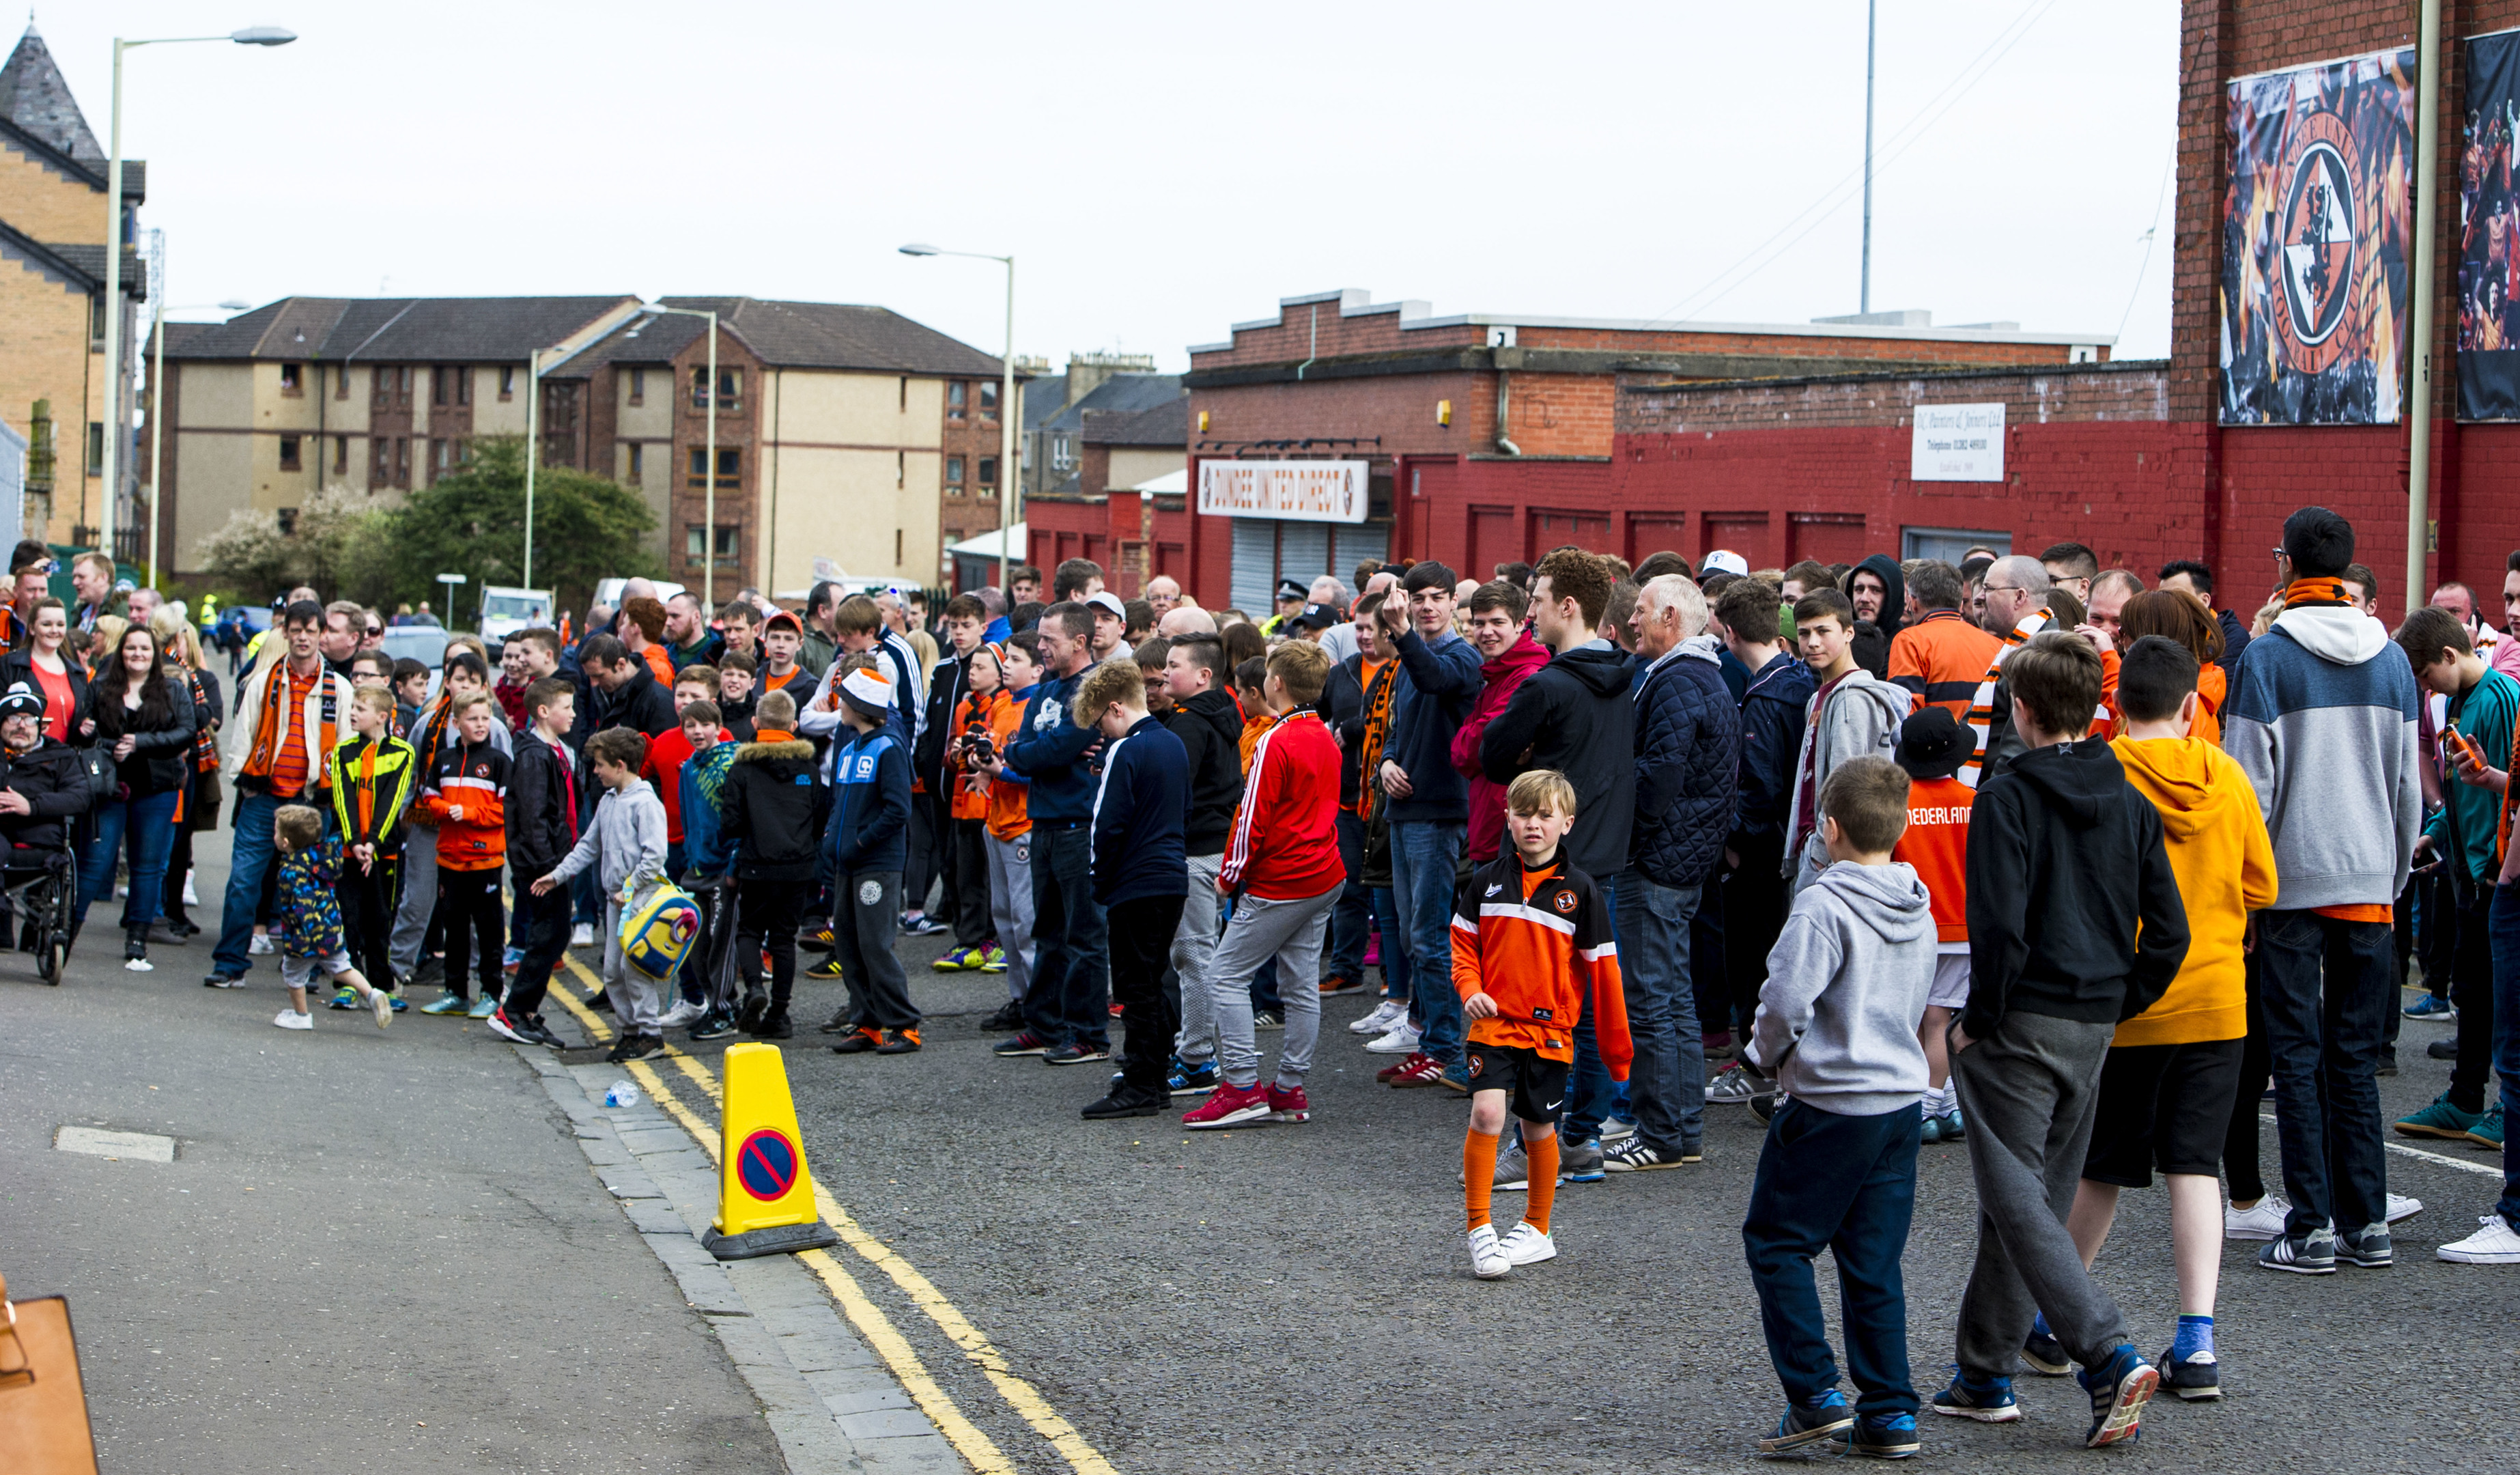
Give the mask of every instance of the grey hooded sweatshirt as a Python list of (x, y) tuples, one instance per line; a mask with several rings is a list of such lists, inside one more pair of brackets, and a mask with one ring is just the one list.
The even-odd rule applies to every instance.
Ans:
[(1926, 888), (1903, 861), (1876, 866), (1832, 863), (1801, 892), (1771, 954), (1748, 1047), (1751, 1063), (1778, 1077), (1784, 1092), (1810, 1106), (1840, 1115), (1872, 1116), (1917, 1105), (1928, 1083), (1927, 1061), (1917, 1036), (1935, 970), (1937, 935)]
[[(1794, 771), (1795, 786), (1790, 792), (1787, 830), (1789, 848), (1783, 859), (1783, 873), (1791, 878), (1796, 893), (1809, 886), (1828, 859), (1818, 830), (1818, 814), (1805, 811), (1799, 778), (1807, 764), (1815, 777), (1810, 791), (1814, 800), (1837, 767), (1852, 758), (1869, 756), (1889, 759), (1894, 754), (1900, 727), (1914, 706), (1914, 695), (1905, 688), (1877, 679), (1860, 668), (1823, 692), (1816, 691), (1807, 710), (1802, 745)], [(1791, 850), (1791, 837), (1804, 837), (1800, 851)]]

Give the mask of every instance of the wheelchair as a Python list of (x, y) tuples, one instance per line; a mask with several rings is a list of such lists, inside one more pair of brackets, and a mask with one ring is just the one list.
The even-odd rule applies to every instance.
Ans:
[(47, 985), (60, 986), (70, 945), (78, 881), (73, 859), (67, 852), (46, 855), (41, 866), (12, 866), (0, 871), (0, 896), (5, 896), (10, 916), (18, 926), (22, 949), (35, 954), (39, 978)]

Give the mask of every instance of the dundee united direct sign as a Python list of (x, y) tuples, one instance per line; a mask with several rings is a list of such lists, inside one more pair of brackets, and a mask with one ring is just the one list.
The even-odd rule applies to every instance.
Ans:
[(1368, 520), (1369, 463), (1361, 461), (1213, 461), (1200, 463), (1197, 509), (1200, 514), (1308, 522), (1361, 524)]

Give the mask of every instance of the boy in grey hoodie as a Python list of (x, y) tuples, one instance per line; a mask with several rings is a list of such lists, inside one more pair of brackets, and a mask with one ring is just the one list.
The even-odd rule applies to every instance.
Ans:
[[(1752, 1065), (1778, 1078), (1781, 1097), (1762, 1151), (1742, 1234), (1773, 1363), (1788, 1397), (1788, 1410), (1760, 1452), (1783, 1453), (1836, 1441), (1880, 1457), (1913, 1454), (1918, 1399), (1909, 1375), (1902, 1258), (1912, 1217), (1927, 1061), (1916, 1034), (1934, 978), (1937, 939), (1928, 894), (1912, 867), (1890, 857), (1908, 819), (1909, 778), (1883, 758), (1859, 757), (1840, 764), (1820, 793), (1818, 832), (1828, 863), (1800, 894), (1773, 950), (1747, 1050)], [(1839, 1271), (1848, 1360), (1859, 1395), (1853, 1408), (1839, 1390), (1811, 1263), (1822, 1249), (1833, 1249)]]
[(1891, 758), (1901, 725), (1915, 704), (1911, 691), (1876, 678), (1857, 664), (1854, 651), (1855, 619), (1851, 601), (1837, 589), (1824, 588), (1805, 594), (1794, 606), (1796, 642), (1818, 684), (1808, 710), (1789, 801), (1783, 869), (1797, 894), (1810, 885), (1828, 860), (1818, 832), (1818, 797), (1838, 765), (1858, 757)]
[(608, 1059), (615, 1063), (663, 1053), (659, 1007), (662, 985), (628, 967), (619, 939), (620, 918), (665, 878), (666, 817), (660, 799), (638, 772), (646, 758), (646, 738), (633, 728), (612, 728), (591, 735), (585, 752), (597, 780), (605, 787), (592, 821), (567, 855), (531, 889), (539, 899), (593, 865), (605, 897), (603, 980), (619, 1018), (622, 1034)]

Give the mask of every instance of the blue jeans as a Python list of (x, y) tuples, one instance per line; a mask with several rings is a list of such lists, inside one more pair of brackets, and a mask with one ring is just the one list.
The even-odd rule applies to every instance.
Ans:
[[(2520, 1103), (2520, 884), (2496, 886), (2490, 919), (2495, 987), (2495, 1063), (2504, 1103)], [(2510, 1225), (2520, 1230), (2520, 1143), (2514, 1143), (2506, 1130), (2503, 1160), (2504, 1189), (2496, 1210)]]
[(1381, 937), (1379, 965), (1384, 977), (1383, 998), (1406, 1003), (1411, 1000), (1411, 966), (1404, 932), (1399, 922), (1396, 900), (1391, 887), (1371, 889), (1370, 898), (1372, 917)]
[(273, 828), (275, 812), (287, 802), (265, 793), (241, 793), (235, 808), (231, 868), (223, 899), (220, 935), (212, 956), (212, 974), (239, 978), (252, 970), (248, 947), (257, 903), (276, 855)]
[(1053, 1046), (1081, 1042), (1102, 1049), (1108, 1041), (1107, 942), (1104, 912), (1091, 898), (1090, 829), (1081, 823), (1064, 826), (1036, 824), (1031, 832), (1031, 876), (1034, 905), (1036, 961), (1023, 1006), (1028, 1030)]
[(1914, 1415), (1919, 1405), (1910, 1377), (1902, 1257), (1912, 1222), (1921, 1118), (1913, 1106), (1875, 1116), (1837, 1115), (1789, 1099), (1780, 1107), (1767, 1131), (1741, 1234), (1773, 1364), (1788, 1398), (1800, 1405), (1836, 1387), (1840, 1373), (1829, 1348), (1812, 1262), (1823, 1248), (1831, 1250), (1836, 1264), (1849, 1368), (1857, 1389), (1857, 1410), (1867, 1416)]
[(105, 802), (94, 810), (95, 832), (81, 874), (74, 915), (82, 924), (92, 899), (109, 895), (118, 854), (128, 841), (130, 876), (122, 922), (125, 931), (147, 928), (159, 914), (166, 869), (174, 839), (173, 816), (180, 794), (172, 790), (144, 798)]
[(1666, 1151), (1698, 1144), (1702, 1136), (1705, 1077), (1704, 1049), (1691, 979), (1693, 916), (1699, 909), (1702, 887), (1663, 887), (1635, 870), (1616, 877), (1615, 913), (1629, 1028), (1634, 1049), (1631, 1089), (1639, 1134), (1647, 1146)]
[[(1582, 1009), (1573, 1037), (1566, 1109), (1560, 1120), (1560, 1137), (1567, 1142), (1586, 1142), (1596, 1139), (1614, 1100), (1615, 1088), (1598, 1051), (1595, 1013), (1589, 1004)], [(1615, 944), (1621, 930), (1618, 903), (1631, 873), (1624, 871), (1596, 880), (1611, 912)], [(1622, 966), (1626, 963), (1622, 946)]]
[(2374, 1075), (2389, 1008), (2394, 1007), (2394, 940), (2389, 924), (2348, 922), (2304, 910), (2267, 910), (2260, 919), (2261, 991), (2276, 1097), (2283, 1176), (2292, 1207), (2285, 1232), (2298, 1239), (2332, 1221), (2340, 1232), (2357, 1231), (2385, 1220), (2385, 1171), (2382, 1123)]
[(1339, 977), (1358, 982), (1364, 978), (1363, 956), (1369, 927), (1370, 905), (1367, 888), (1354, 879), (1362, 873), (1365, 835), (1363, 822), (1352, 809), (1343, 807), (1336, 813), (1336, 832), (1344, 872), (1349, 878), (1331, 914), (1322, 972), (1325, 978)]
[(1419, 1049), (1441, 1063), (1448, 1075), (1464, 1077), (1464, 1023), (1460, 996), (1452, 986), (1450, 922), (1455, 899), (1455, 876), (1465, 834), (1462, 824), (1437, 821), (1413, 821), (1391, 825), (1395, 901), (1409, 941), (1413, 971), (1425, 977), (1425, 986), (1413, 990), (1412, 1011), (1422, 1032)]

